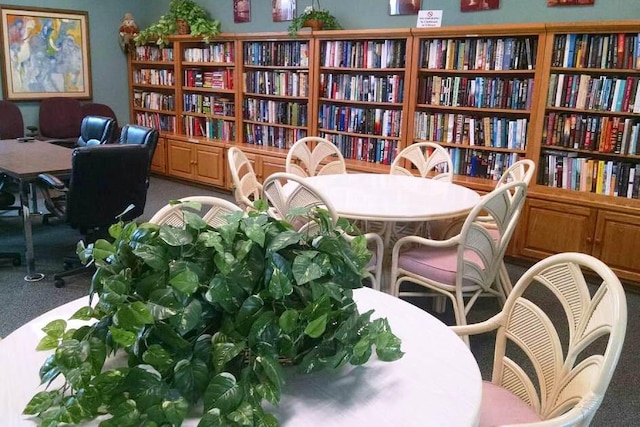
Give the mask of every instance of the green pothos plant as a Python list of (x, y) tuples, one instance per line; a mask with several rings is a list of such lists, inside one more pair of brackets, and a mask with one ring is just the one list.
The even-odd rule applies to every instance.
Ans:
[[(185, 227), (179, 228), (167, 225), (119, 223), (109, 229), (112, 241), (100, 240), (86, 247), (80, 243), (77, 250), (84, 262), (95, 262), (97, 269), (91, 282), (90, 299), (98, 296), (98, 301), (78, 310), (71, 318), (86, 321), (85, 327), (69, 328), (65, 320), (55, 320), (42, 329), (47, 335), (40, 341), (37, 350), (54, 350), (40, 369), (41, 382), (50, 386), (33, 396), (23, 413), (37, 416), (42, 426), (79, 422), (100, 417), (102, 426), (157, 426), (178, 425), (195, 410), (200, 414), (199, 426), (278, 426), (277, 419), (261, 407), (264, 401), (278, 404), (284, 384), (283, 366), (294, 364), (301, 373), (366, 363), (374, 351), (381, 361), (394, 361), (402, 356), (400, 340), (393, 334), (386, 319), (371, 320), (372, 311), (360, 314), (352, 297), (353, 289), (361, 287), (370, 255), (363, 237), (345, 241), (341, 229), (332, 227), (327, 212), (313, 213), (321, 226), (317, 235), (300, 234), (287, 222), (272, 218), (263, 211), (229, 216), (227, 224), (215, 229), (184, 208)], [(50, 383), (56, 379), (61, 386), (53, 390)]]

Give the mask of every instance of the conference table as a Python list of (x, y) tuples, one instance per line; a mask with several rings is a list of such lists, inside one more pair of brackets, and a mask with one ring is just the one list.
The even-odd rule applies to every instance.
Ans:
[[(354, 290), (354, 298), (360, 312), (375, 309), (372, 319), (386, 316), (392, 330), (402, 341), (403, 358), (393, 362), (381, 362), (373, 355), (366, 365), (355, 367), (351, 366), (309, 374), (288, 373), (279, 407), (266, 406), (277, 418), (283, 427), (328, 426), (336, 427), (371, 426), (477, 426), (482, 390), (481, 374), (472, 354), (460, 338), (444, 324), (426, 312), (402, 300), (368, 288)], [(78, 309), (87, 304), (89, 298), (81, 298), (50, 311), (22, 326), (0, 342), (0, 426), (31, 426), (36, 423), (20, 413), (35, 393), (43, 389), (39, 384), (38, 370), (51, 351), (35, 352), (35, 347), (44, 334), (40, 329), (51, 321), (60, 318), (67, 319)], [(198, 419), (189, 419), (182, 425), (197, 426)], [(86, 425), (98, 425), (97, 420)]]
[(43, 274), (35, 272), (35, 261), (32, 230), (30, 219), (32, 210), (29, 205), (30, 187), (34, 209), (36, 205), (36, 196), (33, 186), (39, 174), (48, 173), (61, 178), (67, 177), (71, 172), (72, 149), (38, 140), (34, 140), (22, 142), (16, 139), (0, 140), (0, 171), (19, 183), (20, 193), (20, 203), (22, 207), (22, 215), (25, 240), (25, 253), (27, 273), (24, 280), (35, 281), (45, 278)]

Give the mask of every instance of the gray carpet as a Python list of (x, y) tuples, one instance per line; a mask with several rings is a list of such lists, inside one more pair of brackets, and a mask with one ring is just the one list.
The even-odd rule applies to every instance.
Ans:
[[(9, 263), (0, 263), (0, 336), (5, 336), (35, 317), (61, 304), (87, 295), (89, 276), (82, 275), (67, 279), (65, 288), (54, 288), (51, 276), (62, 268), (62, 256), (71, 254), (81, 235), (76, 231), (63, 224), (45, 226), (36, 218), (33, 223), (37, 270), (48, 276), (40, 282), (29, 283), (24, 281), (25, 267), (12, 267)], [(640, 394), (637, 386), (640, 382), (640, 349), (635, 349), (636, 344), (640, 345), (640, 294), (627, 291), (628, 317), (627, 335), (622, 355), (609, 389), (592, 425), (597, 426), (628, 426), (637, 425), (640, 418)], [(152, 177), (145, 210), (139, 221), (148, 220), (156, 211), (170, 200), (192, 195), (211, 195), (233, 200), (229, 192), (219, 192), (203, 187), (196, 187), (157, 177)], [(23, 238), (20, 220), (12, 213), (0, 216), (0, 251), (23, 251)], [(471, 347), (485, 379), (489, 378), (492, 360), (493, 338), (489, 336), (471, 338)], [(479, 301), (477, 315), (486, 318), (499, 310), (494, 300)], [(508, 268), (514, 282), (526, 269), (526, 265), (509, 263)], [(449, 310), (439, 318), (451, 325), (453, 320)], [(427, 301), (411, 301), (427, 310), (431, 307)]]

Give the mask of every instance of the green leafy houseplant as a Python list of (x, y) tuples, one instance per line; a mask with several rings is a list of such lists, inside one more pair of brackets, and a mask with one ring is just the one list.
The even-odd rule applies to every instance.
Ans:
[(78, 253), (84, 261), (95, 261), (97, 269), (91, 283), (91, 297), (99, 296), (97, 304), (80, 309), (72, 318), (87, 321), (87, 325), (72, 330), (64, 320), (54, 320), (43, 329), (46, 335), (38, 345), (38, 350), (54, 350), (40, 369), (42, 384), (63, 380), (61, 388), (37, 392), (23, 412), (38, 416), (42, 425), (54, 426), (58, 423), (76, 423), (103, 415), (101, 426), (155, 426), (180, 425), (190, 409), (200, 408), (200, 426), (278, 426), (276, 418), (262, 409), (262, 401), (278, 404), (284, 383), (283, 365), (294, 365), (303, 373), (350, 364), (365, 364), (374, 349), (379, 360), (392, 361), (401, 357), (400, 340), (392, 333), (386, 319), (369, 320), (372, 312), (359, 313), (352, 297), (352, 289), (360, 287), (370, 255), (361, 236), (349, 242), (342, 237), (340, 228), (332, 228), (327, 212), (314, 213), (321, 227), (316, 236), (296, 232), (288, 222), (270, 218), (264, 211), (230, 216), (226, 225), (214, 229), (184, 207), (184, 227), (151, 224), (119, 223), (108, 230), (114, 241), (100, 240), (86, 248), (79, 242)]
[(201, 36), (207, 42), (216, 37), (220, 32), (220, 22), (210, 17), (209, 12), (193, 0), (171, 0), (169, 6), (169, 12), (161, 16), (157, 22), (142, 30), (133, 38), (137, 45), (141, 45), (153, 40), (160, 46), (168, 44), (168, 36), (175, 34), (177, 30), (177, 21), (180, 19), (185, 21), (190, 27), (190, 34), (194, 36)]
[(302, 14), (293, 18), (288, 28), (288, 32), (290, 36), (295, 37), (297, 33), (303, 27), (307, 26), (307, 22), (312, 20), (319, 21), (322, 25), (321, 29), (328, 30), (337, 30), (342, 28), (335, 17), (327, 10), (321, 8), (319, 0), (315, 0), (316, 8), (312, 5), (305, 8)]

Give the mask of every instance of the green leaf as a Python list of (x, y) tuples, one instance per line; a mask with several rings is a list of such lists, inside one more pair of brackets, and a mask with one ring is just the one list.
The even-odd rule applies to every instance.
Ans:
[(383, 361), (394, 361), (400, 359), (404, 354), (401, 350), (401, 340), (390, 332), (388, 331), (383, 331), (376, 337), (376, 353), (379, 359)]
[(305, 256), (297, 256), (293, 263), (292, 270), (294, 277), (298, 285), (303, 285), (313, 280), (319, 279), (325, 275), (327, 271), (322, 269), (313, 259)]
[(326, 329), (327, 318), (327, 314), (324, 314), (310, 322), (307, 326), (304, 331), (305, 334), (313, 338), (318, 338), (323, 334)]
[(39, 375), (41, 380), (41, 384), (43, 384), (53, 380), (61, 373), (60, 368), (56, 365), (55, 355), (51, 355), (47, 357), (47, 358), (41, 367), (39, 371)]
[(89, 306), (86, 306), (79, 309), (72, 315), (70, 319), (74, 319), (86, 321), (92, 319), (94, 312), (93, 308)]
[(199, 300), (194, 299), (182, 310), (177, 315), (170, 319), (171, 324), (176, 326), (177, 332), (182, 335), (184, 335), (195, 328), (202, 320), (202, 306)]
[(246, 346), (244, 342), (237, 343), (227, 342), (213, 343), (212, 360), (213, 366), (217, 374), (223, 371), (226, 364), (233, 359), (242, 353)]
[(200, 215), (193, 212), (183, 211), (185, 219), (185, 223), (190, 227), (197, 230), (201, 230), (207, 228), (208, 224)]
[(262, 368), (264, 372), (267, 377), (276, 387), (277, 393), (280, 394), (282, 387), (284, 383), (284, 375), (282, 367), (276, 359), (271, 357), (265, 356), (257, 356), (256, 360)]
[(134, 344), (136, 340), (136, 334), (132, 332), (119, 328), (112, 326), (108, 328), (114, 341), (118, 344), (124, 347), (128, 347)]
[(197, 290), (199, 283), (198, 277), (196, 273), (188, 268), (179, 273), (171, 279), (170, 278), (169, 284), (179, 291), (189, 295), (193, 294)]
[(116, 312), (113, 317), (113, 321), (114, 325), (121, 329), (132, 331), (139, 329), (146, 324), (150, 324), (154, 322), (154, 319), (152, 314), (144, 303), (140, 301), (137, 301), (130, 304), (122, 305)]
[(261, 247), (264, 247), (265, 242), (266, 238), (266, 234), (262, 226), (254, 223), (247, 226), (244, 231), (249, 239), (250, 239)]
[(252, 325), (248, 337), (248, 343), (250, 347), (254, 347), (258, 342), (263, 341), (273, 344), (275, 340), (274, 334), (272, 330), (273, 327), (277, 326), (277, 319), (274, 312), (270, 311), (264, 311)]
[(197, 426), (198, 427), (223, 427), (227, 426), (227, 423), (222, 416), (219, 408), (212, 408), (203, 415)]
[(268, 289), (275, 300), (280, 300), (289, 295), (293, 292), (293, 285), (289, 279), (287, 275), (280, 270), (276, 268), (273, 272), (269, 281), (268, 285)]
[(158, 344), (153, 344), (142, 354), (142, 360), (157, 369), (161, 373), (165, 372), (173, 366), (174, 362), (170, 353), (164, 348)]
[(61, 338), (67, 326), (66, 321), (59, 319), (51, 322), (41, 329), (49, 336), (55, 338)]
[(228, 414), (227, 418), (235, 423), (239, 424), (241, 426), (253, 426), (253, 409), (250, 403), (244, 402), (234, 411)]
[(54, 349), (58, 346), (59, 339), (58, 338), (47, 335), (46, 334), (39, 342), (36, 348), (37, 351), (42, 351)]
[(105, 343), (100, 339), (96, 337), (89, 338), (89, 360), (91, 364), (94, 375), (98, 375), (102, 371), (106, 358), (106, 352), (107, 352)]
[(189, 406), (186, 400), (182, 398), (178, 398), (175, 400), (167, 400), (163, 401), (162, 405), (162, 409), (167, 420), (173, 425), (181, 425), (187, 415)]
[(199, 359), (183, 359), (178, 361), (174, 368), (174, 385), (187, 400), (191, 402), (195, 402), (201, 397), (207, 386), (209, 376), (209, 372), (205, 362)]
[(262, 312), (264, 305), (264, 301), (258, 295), (250, 295), (243, 303), (238, 311), (235, 322), (237, 331), (243, 335), (247, 335), (253, 323)]
[(223, 372), (215, 376), (210, 382), (205, 392), (203, 401), (206, 412), (213, 408), (219, 408), (222, 414), (228, 414), (238, 407), (242, 399), (242, 392), (233, 375), (227, 372)]
[(163, 271), (167, 269), (169, 263), (165, 251), (164, 247), (160, 246), (155, 246), (148, 244), (140, 245), (133, 251), (135, 255), (139, 257), (150, 267), (154, 270)]
[(298, 324), (299, 314), (297, 310), (293, 309), (288, 309), (282, 313), (278, 321), (280, 328), (286, 333), (290, 333), (294, 331)]
[(58, 364), (60, 366), (68, 369), (80, 367), (82, 363), (88, 360), (90, 352), (90, 347), (88, 342), (83, 342), (73, 339), (64, 340), (60, 343), (55, 352), (55, 357)]
[(302, 237), (301, 234), (295, 231), (291, 230), (279, 233), (269, 242), (267, 250), (269, 252), (277, 252), (287, 247), (299, 243)]
[(189, 244), (193, 242), (193, 237), (191, 233), (187, 230), (180, 228), (173, 227), (166, 225), (162, 225), (159, 232), (159, 236), (167, 245), (176, 247), (183, 246)]
[(42, 391), (35, 394), (28, 403), (24, 409), (22, 413), (26, 415), (36, 415), (44, 411), (53, 405), (55, 401), (61, 398), (62, 394), (58, 389), (53, 391)]

